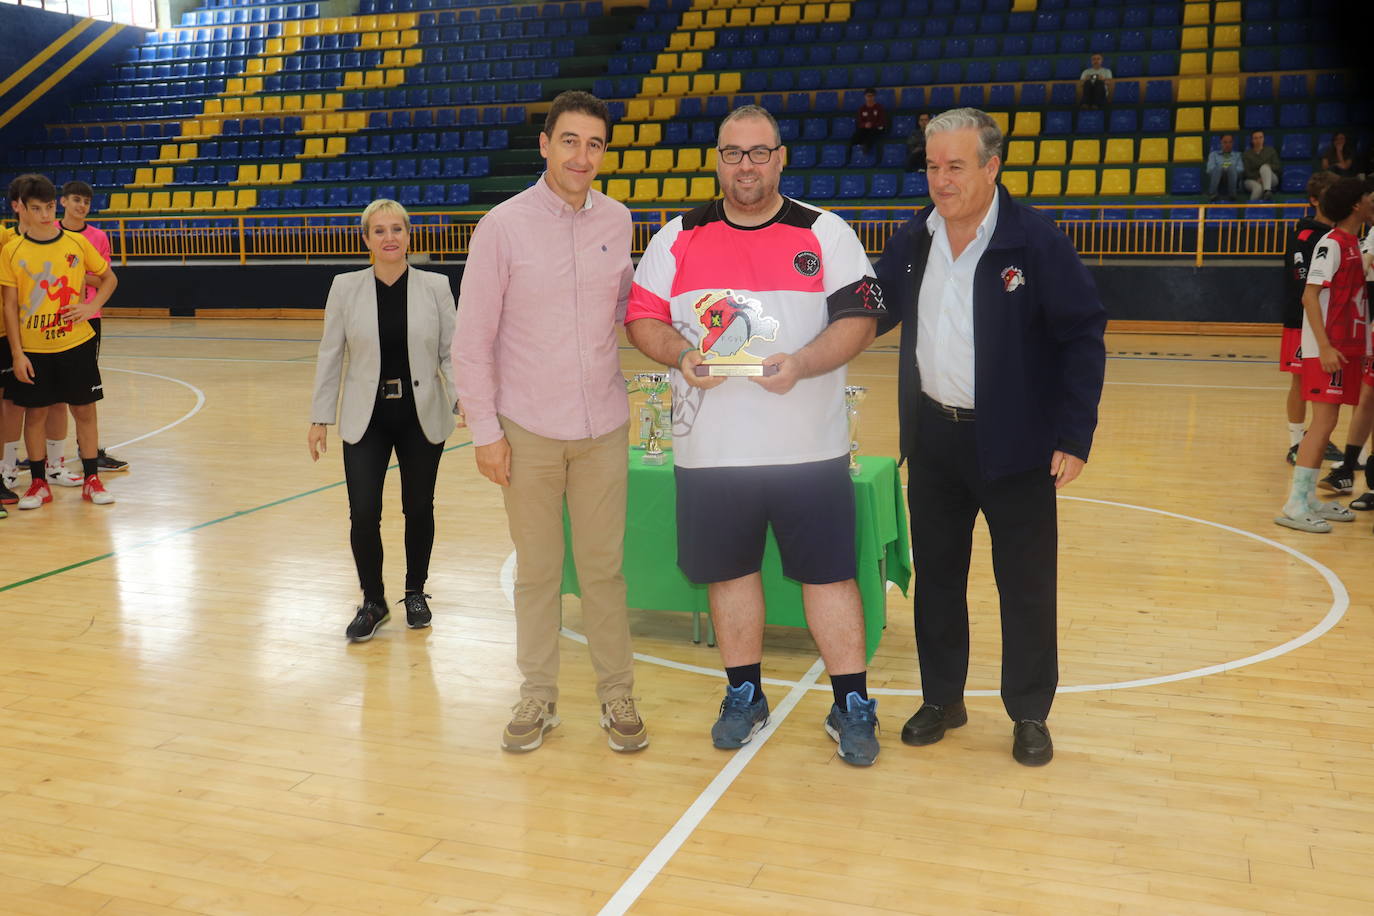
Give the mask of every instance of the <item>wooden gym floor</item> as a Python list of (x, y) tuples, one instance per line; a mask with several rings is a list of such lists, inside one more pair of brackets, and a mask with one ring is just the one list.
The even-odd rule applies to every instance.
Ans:
[[(50, 507), (0, 520), (0, 906), (4, 914), (746, 914), (1362, 914), (1374, 911), (1374, 764), (1369, 577), (1374, 518), (1308, 536), (1272, 524), (1289, 479), (1275, 339), (1110, 335), (1108, 381), (1093, 462), (1061, 500), (1061, 691), (1051, 721), (1058, 754), (1050, 767), (1028, 770), (1010, 760), (1010, 725), (997, 698), (998, 625), (985, 538), (980, 534), (973, 575), (974, 652), (969, 725), (924, 750), (902, 746), (897, 734), (919, 703), (908, 599), (890, 592), (889, 626), (870, 671), (885, 735), (882, 758), (868, 771), (842, 764), (820, 726), (831, 699), (805, 632), (770, 628), (765, 665), (777, 726), (750, 754), (714, 751), (707, 736), (722, 692), (715, 649), (691, 644), (689, 618), (634, 610), (639, 688), (653, 746), (635, 757), (612, 754), (599, 727), (585, 647), (565, 639), (562, 726), (532, 755), (503, 754), (497, 740), (516, 694), (506, 526), (497, 489), (477, 475), (464, 429), (456, 431), (440, 472), (432, 631), (409, 631), (393, 620), (370, 644), (347, 645), (342, 634), (355, 600), (338, 438), (318, 465), (307, 459), (305, 433), (318, 321), (107, 320), (102, 438), (133, 470), (106, 478), (119, 503), (102, 509), (60, 490)], [(870, 386), (859, 436), (865, 453), (894, 453), (895, 340), (887, 337), (853, 364), (851, 382)], [(401, 527), (393, 474), (385, 524), (392, 589), (399, 598)], [(567, 600), (567, 627), (579, 629), (578, 601)], [(626, 370), (648, 367), (635, 351), (623, 352)]]

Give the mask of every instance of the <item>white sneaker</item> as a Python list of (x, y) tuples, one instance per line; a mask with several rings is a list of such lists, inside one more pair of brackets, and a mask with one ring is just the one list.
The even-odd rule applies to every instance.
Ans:
[(18, 471), (16, 466), (5, 466), (0, 468), (0, 481), (6, 488), (13, 489), (18, 484)]
[(97, 505), (106, 505), (115, 503), (115, 498), (112, 494), (105, 490), (98, 476), (92, 475), (83, 480), (83, 499)]
[(71, 470), (63, 463), (56, 465), (46, 464), (46, 477), (50, 484), (65, 487), (76, 488), (82, 486), (84, 481), (82, 475)]

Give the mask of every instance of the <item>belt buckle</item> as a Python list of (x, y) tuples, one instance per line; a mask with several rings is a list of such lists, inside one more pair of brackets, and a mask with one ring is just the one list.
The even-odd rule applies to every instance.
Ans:
[(399, 399), (403, 397), (402, 380), (398, 378), (384, 380), (382, 384), (382, 390), (384, 399)]

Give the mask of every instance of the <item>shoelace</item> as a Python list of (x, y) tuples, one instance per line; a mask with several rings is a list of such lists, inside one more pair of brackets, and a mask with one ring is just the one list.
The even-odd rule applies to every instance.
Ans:
[(623, 697), (606, 702), (607, 708), (613, 720), (618, 722), (635, 723), (640, 720), (632, 698)]
[(513, 724), (530, 724), (535, 722), (544, 714), (544, 705), (539, 701), (533, 698), (524, 698), (513, 707)]
[[(412, 610), (411, 605), (417, 602), (417, 599), (427, 599), (433, 596), (427, 593), (409, 593), (396, 603), (405, 605), (407, 610)], [(413, 609), (418, 610), (424, 608), (422, 603), (420, 606)]]

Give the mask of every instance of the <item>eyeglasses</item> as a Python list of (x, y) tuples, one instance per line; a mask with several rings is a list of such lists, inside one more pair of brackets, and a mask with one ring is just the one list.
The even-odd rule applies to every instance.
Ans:
[(770, 161), (772, 154), (781, 148), (781, 144), (773, 147), (753, 147), (747, 150), (732, 147), (718, 150), (720, 160), (730, 165), (739, 164), (747, 153), (751, 162), (758, 164), (764, 164)]

